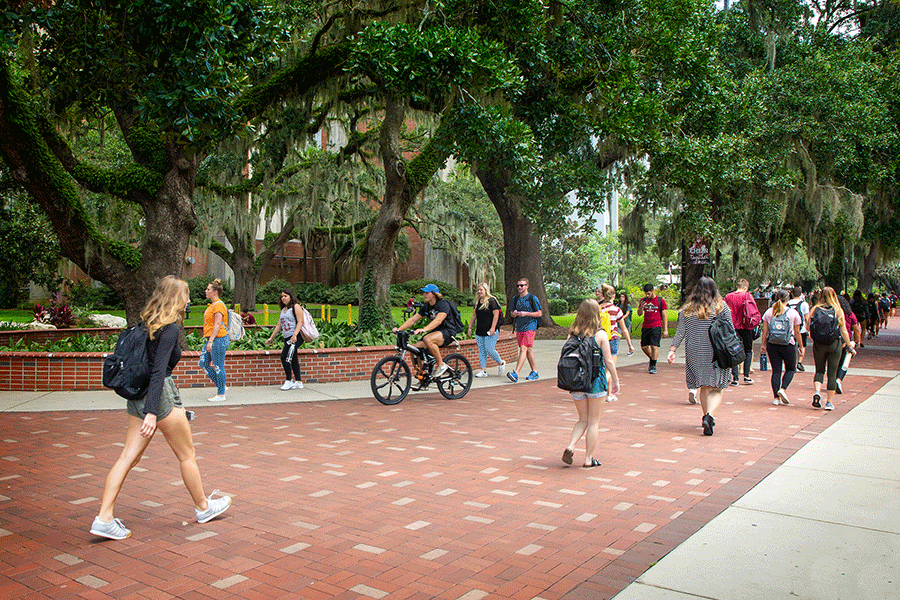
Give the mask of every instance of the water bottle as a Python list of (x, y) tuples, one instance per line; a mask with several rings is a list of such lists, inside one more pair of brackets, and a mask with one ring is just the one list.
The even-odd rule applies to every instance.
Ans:
[(763, 371), (767, 371), (768, 369), (767, 355), (765, 354), (761, 354), (760, 357), (760, 370)]
[(296, 345), (297, 344), (293, 343), (289, 346), (288, 351), (285, 360), (286, 363), (291, 363), (292, 360), (294, 356), (296, 348)]

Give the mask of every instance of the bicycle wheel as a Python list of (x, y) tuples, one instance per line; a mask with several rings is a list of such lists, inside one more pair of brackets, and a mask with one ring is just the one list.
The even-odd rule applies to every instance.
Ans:
[(448, 399), (457, 399), (463, 397), (469, 390), (471, 386), (473, 376), (471, 366), (469, 362), (463, 355), (454, 353), (447, 356), (444, 361), (449, 368), (442, 377), (437, 380), (438, 387), (441, 394)]
[(402, 401), (407, 395), (410, 389), (411, 375), (409, 367), (405, 361), (397, 356), (388, 356), (379, 361), (374, 368), (371, 377), (371, 388), (376, 399), (381, 403), (387, 405), (393, 405)]

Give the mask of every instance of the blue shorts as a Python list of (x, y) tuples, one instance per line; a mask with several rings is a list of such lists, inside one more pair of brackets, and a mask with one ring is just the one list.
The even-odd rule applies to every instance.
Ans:
[(614, 356), (616, 356), (618, 352), (619, 344), (619, 340), (617, 337), (617, 339), (609, 341), (611, 353)]

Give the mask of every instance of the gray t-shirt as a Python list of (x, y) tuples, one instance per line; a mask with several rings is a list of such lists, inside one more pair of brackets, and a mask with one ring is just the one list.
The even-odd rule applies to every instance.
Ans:
[(282, 309), (279, 319), (279, 323), (282, 329), (283, 339), (288, 340), (292, 337), (297, 325), (296, 317), (294, 311), (294, 305)]

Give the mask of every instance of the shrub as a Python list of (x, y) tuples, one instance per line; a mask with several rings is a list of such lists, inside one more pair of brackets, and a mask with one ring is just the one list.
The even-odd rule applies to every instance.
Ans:
[[(208, 303), (205, 293), (206, 287), (216, 278), (211, 275), (207, 274), (188, 280), (190, 295), (190, 300), (192, 304), (202, 306)], [(223, 293), (221, 299), (227, 306), (231, 303), (233, 296), (233, 289), (230, 283), (226, 280), (222, 281)]]
[(59, 293), (55, 291), (47, 305), (36, 304), (34, 307), (34, 320), (37, 321), (51, 324), (58, 328), (69, 328), (75, 326), (75, 319), (68, 301), (62, 299)]
[[(410, 296), (419, 298), (421, 295), (421, 288), (430, 283), (435, 284), (439, 288), (442, 295), (446, 298), (451, 300), (459, 306), (471, 306), (474, 301), (474, 294), (461, 291), (454, 286), (448, 283), (432, 279), (419, 279), (406, 282), (400, 285)], [(408, 298), (403, 300), (401, 305), (405, 305)]]
[(257, 288), (256, 300), (257, 304), (279, 305), (281, 290), (292, 287), (286, 280), (275, 278)]
[(324, 304), (339, 305), (345, 305), (350, 304), (357, 305), (359, 296), (358, 291), (358, 283), (352, 282), (336, 287), (328, 288), (325, 294), (325, 300)]
[(566, 299), (558, 298), (553, 298), (548, 300), (550, 315), (555, 316), (563, 315), (569, 312), (569, 304)]

